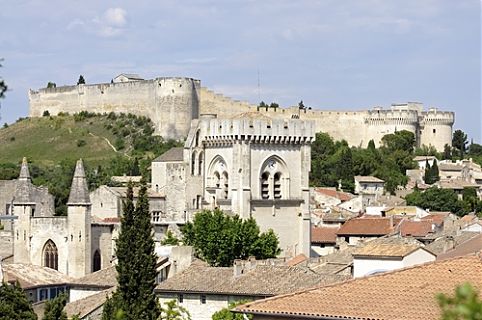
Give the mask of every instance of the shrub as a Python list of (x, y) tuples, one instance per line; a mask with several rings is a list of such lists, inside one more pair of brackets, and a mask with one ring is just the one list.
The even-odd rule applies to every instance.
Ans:
[(80, 140), (77, 140), (77, 147), (82, 147), (86, 145), (86, 141), (82, 139), (78, 139)]
[(47, 117), (51, 115), (50, 114), (48, 110), (45, 110), (42, 115), (43, 117)]

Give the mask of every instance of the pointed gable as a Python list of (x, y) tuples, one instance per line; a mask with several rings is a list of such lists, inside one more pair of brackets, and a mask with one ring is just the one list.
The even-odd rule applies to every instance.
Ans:
[(77, 161), (75, 170), (72, 182), (70, 193), (67, 205), (89, 205), (91, 204), (84, 169), (82, 159)]

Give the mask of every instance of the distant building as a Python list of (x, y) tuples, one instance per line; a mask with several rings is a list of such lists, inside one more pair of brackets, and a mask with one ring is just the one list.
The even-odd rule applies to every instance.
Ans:
[(375, 177), (371, 176), (355, 176), (355, 194), (366, 195), (380, 195), (380, 196), (384, 194), (384, 187), (385, 181)]

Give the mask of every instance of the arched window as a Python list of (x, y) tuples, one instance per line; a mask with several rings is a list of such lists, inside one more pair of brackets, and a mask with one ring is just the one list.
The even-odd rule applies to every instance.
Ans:
[(93, 259), (93, 272), (97, 271), (101, 269), (101, 256), (99, 250), (97, 250), (94, 252)]
[(199, 139), (200, 133), (199, 129), (196, 133), (195, 142), (195, 147), (198, 147), (199, 145)]
[(195, 150), (192, 154), (191, 161), (191, 175), (195, 175), (196, 163), (196, 153)]
[(200, 152), (198, 156), (198, 175), (202, 175), (203, 171), (203, 152)]
[(228, 199), (229, 189), (229, 185), (228, 174), (227, 172), (223, 172), (223, 195), (224, 199)]
[(261, 177), (261, 195), (262, 199), (269, 199), (269, 174), (268, 172), (264, 172)]
[(43, 252), (44, 262), (44, 266), (50, 268), (57, 270), (58, 270), (58, 252), (57, 248), (55, 244), (52, 240), (48, 240), (44, 246)]
[(214, 183), (216, 188), (220, 188), (220, 174), (218, 172), (214, 172)]
[(279, 199), (282, 198), (281, 185), (281, 174), (280, 172), (276, 172), (274, 176), (274, 197), (275, 199)]

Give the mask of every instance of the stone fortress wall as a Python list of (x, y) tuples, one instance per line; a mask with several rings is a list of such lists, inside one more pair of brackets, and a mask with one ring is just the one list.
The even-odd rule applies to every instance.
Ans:
[(190, 127), (191, 120), (199, 116), (199, 99), (200, 81), (189, 78), (155, 78), (157, 79), (114, 83), (108, 83), (89, 85), (64, 86), (56, 88), (44, 88), (37, 91), (29, 90), (30, 116), (35, 117), (41, 116), (47, 109), (51, 115), (56, 115), (61, 112), (74, 113), (84, 111), (103, 113), (115, 112), (120, 113), (129, 113), (150, 117), (155, 125), (155, 132), (161, 136), (177, 139), (185, 137)]
[(384, 135), (402, 130), (407, 130), (415, 134), (418, 146), (431, 145), (441, 152), (446, 144), (451, 144), (452, 128), (456, 114), (432, 108), (426, 111), (421, 103), (394, 104), (388, 109), (377, 107), (370, 110), (353, 111), (301, 110), (297, 107), (260, 109), (250, 103), (231, 99), (201, 86), (201, 81), (189, 78), (156, 78), (156, 79), (103, 84), (67, 86), (55, 88), (46, 88), (29, 92), (30, 117), (41, 116), (46, 109), (52, 115), (62, 112), (76, 113), (85, 110), (91, 112), (121, 112), (147, 116), (155, 123), (155, 133), (165, 137), (177, 139), (186, 137), (190, 127), (191, 119), (197, 119), (201, 115), (210, 115), (223, 119), (237, 117), (244, 113), (258, 112), (274, 119), (287, 119), (298, 118), (304, 120), (314, 120), (316, 132), (326, 132), (336, 139), (344, 139), (352, 146), (366, 146), (372, 138), (377, 146)]

